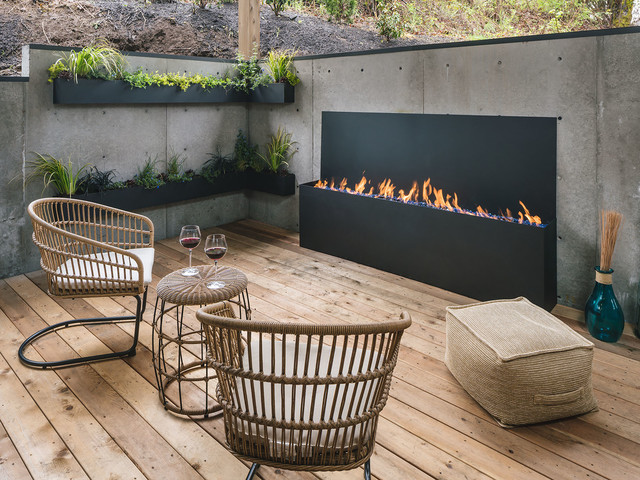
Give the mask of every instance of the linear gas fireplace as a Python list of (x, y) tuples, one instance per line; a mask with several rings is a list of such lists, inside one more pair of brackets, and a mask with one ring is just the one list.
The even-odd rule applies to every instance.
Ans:
[(324, 112), (322, 118), (321, 179), (300, 186), (300, 242), (302, 246), (411, 278), (480, 300), (523, 296), (550, 310), (556, 302), (556, 118)]

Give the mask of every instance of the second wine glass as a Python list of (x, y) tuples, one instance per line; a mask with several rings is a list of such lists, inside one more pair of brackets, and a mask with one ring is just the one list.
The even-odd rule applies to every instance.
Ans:
[(182, 276), (193, 276), (198, 274), (198, 269), (192, 266), (192, 250), (199, 245), (201, 238), (201, 233), (198, 225), (187, 225), (182, 227), (179, 239), (181, 245), (189, 250), (189, 268), (182, 270)]
[(218, 273), (218, 265), (217, 267), (218, 260), (222, 258), (227, 252), (226, 236), (222, 234), (213, 234), (208, 236), (207, 237), (205, 243), (205, 252), (208, 257), (214, 260), (215, 267), (214, 274), (214, 280), (208, 283), (207, 287), (211, 289), (223, 288), (226, 285), (224, 281), (215, 279)]

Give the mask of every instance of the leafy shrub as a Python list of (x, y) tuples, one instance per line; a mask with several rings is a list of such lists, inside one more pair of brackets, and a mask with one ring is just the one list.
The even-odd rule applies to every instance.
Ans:
[(153, 189), (159, 187), (165, 183), (158, 171), (156, 167), (158, 161), (156, 157), (153, 161), (149, 156), (141, 170), (139, 167), (138, 172), (133, 179), (133, 183), (146, 189)]
[(85, 193), (92, 193), (123, 188), (125, 186), (123, 182), (118, 182), (114, 181), (116, 173), (114, 169), (106, 171), (102, 171), (93, 165), (85, 174), (80, 182), (81, 186), (81, 190)]
[(284, 9), (287, 4), (288, 4), (288, 0), (265, 0), (265, 2), (273, 11), (276, 16), (278, 16)]
[(380, 34), (388, 41), (401, 37), (405, 29), (405, 27), (397, 0), (388, 0), (382, 4), (376, 25)]
[(33, 170), (27, 177), (27, 183), (38, 177), (42, 177), (44, 185), (43, 191), (51, 184), (59, 195), (73, 195), (77, 192), (82, 182), (81, 174), (88, 165), (84, 165), (74, 172), (73, 165), (70, 159), (67, 165), (52, 156), (48, 154), (43, 155), (38, 153), (34, 153), (35, 158), (27, 163), (27, 168)]
[(224, 155), (223, 156), (218, 146), (215, 153), (211, 153), (209, 159), (204, 164), (201, 170), (201, 174), (208, 182), (214, 182), (219, 177), (236, 171), (236, 164), (232, 155)]
[(291, 141), (292, 135), (281, 128), (279, 128), (276, 134), (271, 136), (270, 142), (266, 144), (266, 155), (259, 155), (268, 170), (274, 173), (287, 173), (288, 161), (295, 153), (295, 151), (291, 152), (292, 146), (297, 143)]
[(235, 89), (247, 93), (249, 93), (258, 87), (270, 83), (270, 77), (263, 72), (255, 55), (249, 60), (244, 60), (242, 56), (238, 55), (236, 64), (234, 70), (235, 75), (229, 80), (229, 85)]
[(246, 137), (240, 129), (236, 138), (233, 155), (236, 165), (236, 169), (241, 172), (249, 169), (258, 171), (262, 170), (262, 164), (259, 156), (258, 155), (258, 149), (257, 145), (251, 145)]
[(186, 91), (191, 85), (199, 85), (205, 90), (219, 86), (226, 87), (230, 85), (230, 79), (227, 77), (220, 77), (213, 75), (203, 75), (199, 74), (193, 75), (188, 75), (176, 73), (171, 73), (161, 74), (157, 73), (151, 74), (144, 72), (140, 68), (133, 73), (125, 72), (123, 75), (123, 80), (131, 85), (132, 88), (146, 88), (149, 86), (174, 86), (179, 87), (182, 91)]
[(286, 82), (293, 86), (297, 85), (300, 81), (293, 63), (295, 52), (290, 50), (270, 50), (265, 61), (266, 66), (275, 83), (284, 83)]
[(356, 12), (357, 0), (325, 0), (325, 5), (327, 12), (330, 16), (332, 18), (336, 20), (351, 23)]
[(64, 77), (73, 78), (77, 84), (78, 77), (89, 78), (109, 79), (110, 80), (122, 78), (124, 72), (125, 60), (121, 53), (117, 50), (105, 44), (101, 44), (94, 46), (88, 46), (83, 48), (80, 52), (72, 51), (62, 55), (49, 69), (49, 81), (59, 77)]

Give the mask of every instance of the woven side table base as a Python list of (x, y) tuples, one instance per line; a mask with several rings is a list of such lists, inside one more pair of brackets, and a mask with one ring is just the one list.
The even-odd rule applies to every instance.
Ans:
[(446, 342), (445, 363), (454, 376), (471, 396), (503, 426), (514, 426), (548, 421), (589, 412), (598, 408), (592, 392), (592, 374), (593, 344), (549, 313), (521, 297), (514, 300), (502, 300), (457, 307), (448, 307), (446, 318)]
[[(160, 401), (167, 410), (181, 415), (206, 417), (222, 410), (215, 399), (215, 385), (217, 381), (214, 370), (210, 368), (206, 353), (206, 340), (200, 323), (195, 319), (195, 315), (184, 315), (186, 305), (202, 306), (226, 300), (237, 306), (240, 318), (250, 318), (250, 310), (246, 276), (239, 270), (225, 266), (219, 267), (216, 276), (212, 265), (197, 265), (198, 274), (193, 276), (182, 276), (180, 269), (164, 277), (157, 285), (157, 297), (152, 332), (153, 360)], [(209, 289), (206, 285), (214, 279), (225, 283), (224, 287), (216, 289)]]

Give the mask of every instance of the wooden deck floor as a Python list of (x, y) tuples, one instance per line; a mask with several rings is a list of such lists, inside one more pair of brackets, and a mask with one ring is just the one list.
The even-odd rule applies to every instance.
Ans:
[[(250, 221), (245, 221), (212, 230), (228, 235), (229, 252), (221, 263), (239, 268), (247, 274), (255, 319), (356, 322), (366, 319), (381, 320), (397, 316), (403, 308), (410, 312), (414, 323), (405, 335), (389, 401), (380, 421), (376, 448), (371, 461), (373, 477), (387, 480), (433, 478), (456, 479), (640, 479), (640, 342), (625, 336), (620, 344), (608, 345), (599, 342), (595, 354), (593, 381), (600, 410), (581, 417), (537, 426), (508, 429), (500, 428), (462, 389), (443, 364), (445, 339), (444, 308), (448, 305), (468, 303), (469, 299), (397, 276), (300, 248), (296, 234)], [(221, 418), (194, 421), (174, 416), (163, 409), (158, 400), (150, 352), (155, 283), (166, 274), (186, 264), (188, 257), (175, 239), (158, 242), (154, 277), (137, 355), (125, 361), (118, 360), (54, 371), (25, 368), (18, 360), (17, 349), (25, 337), (48, 322), (132, 310), (133, 301), (108, 299), (58, 300), (42, 291), (44, 276), (39, 272), (0, 280), (0, 478), (183, 479), (241, 479), (247, 474), (247, 467), (224, 449)], [(129, 325), (73, 329), (71, 334), (38, 342), (38, 354), (49, 360), (73, 351), (84, 353), (125, 341), (131, 332)], [(361, 479), (363, 470), (324, 474), (294, 473), (262, 467), (258, 472), (263, 479), (300, 478)], [(584, 334), (584, 326), (567, 317), (567, 324)], [(196, 263), (208, 262), (201, 249), (193, 254)]]

